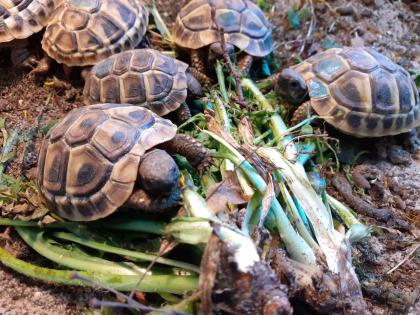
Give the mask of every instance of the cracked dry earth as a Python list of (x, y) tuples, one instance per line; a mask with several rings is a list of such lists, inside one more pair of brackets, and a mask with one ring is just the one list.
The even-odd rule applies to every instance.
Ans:
[[(371, 238), (358, 244), (353, 251), (354, 263), (362, 284), (365, 296), (372, 314), (420, 314), (419, 288), (420, 278), (420, 252), (418, 248), (420, 231), (420, 153), (410, 155), (409, 165), (393, 165), (383, 160), (374, 159), (370, 156), (354, 168), (363, 173), (371, 184), (371, 189), (354, 188), (354, 193), (377, 208), (389, 209), (397, 218), (406, 221), (408, 228), (398, 229), (374, 218), (358, 215), (361, 221), (376, 227)], [(292, 7), (310, 6), (311, 1), (269, 0), (266, 8), (267, 14), (273, 26), (273, 32), (276, 48), (275, 55), (280, 65), (290, 64), (295, 57), (305, 58), (316, 51), (322, 50), (325, 43), (335, 43), (343, 45), (370, 45), (392, 58), (409, 70), (420, 70), (420, 15), (414, 1), (356, 0), (351, 2), (340, 0), (332, 1), (312, 0), (316, 23), (311, 35), (307, 36), (310, 25), (310, 19), (303, 21), (298, 29), (291, 30), (288, 23), (287, 12)], [(29, 280), (0, 265), (0, 315), (29, 314), (79, 314), (87, 309), (90, 298), (103, 296), (103, 292), (87, 289), (48, 285)], [(40, 81), (36, 82), (24, 72), (17, 73), (1, 63), (2, 57), (0, 61), (0, 117), (5, 118), (7, 128), (27, 131), (35, 126), (41, 106), (49, 94)], [(81, 84), (73, 81), (62, 85), (44, 108), (40, 126), (42, 127), (63, 116), (74, 107), (82, 106)], [(158, 7), (169, 27), (185, 1), (158, 0)], [(39, 259), (12, 236), (12, 240), (0, 240), (1, 245), (5, 245), (20, 256)], [(25, 143), (21, 143), (18, 147), (15, 158), (7, 170), (8, 175), (20, 176)], [(402, 265), (390, 273), (389, 271), (403, 261)], [(335, 194), (334, 188), (330, 186), (331, 193)], [(4, 141), (0, 135), (0, 145)]]

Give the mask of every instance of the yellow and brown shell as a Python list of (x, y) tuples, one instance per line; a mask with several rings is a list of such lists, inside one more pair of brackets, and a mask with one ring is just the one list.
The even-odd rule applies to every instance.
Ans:
[(223, 28), (226, 42), (231, 44), (251, 55), (257, 57), (263, 57), (269, 54), (272, 50), (272, 39), (271, 28), (262, 11), (255, 4), (248, 0), (191, 0), (178, 14), (174, 27), (173, 34), (176, 44), (182, 47), (190, 49), (198, 49), (220, 41), (218, 29), (212, 18), (212, 7), (214, 8), (215, 18), (219, 27)]
[(144, 107), (149, 109), (161, 116), (165, 115), (177, 109), (185, 100), (187, 96), (187, 80), (185, 71), (189, 65), (170, 57), (168, 57), (157, 51), (152, 49), (137, 49), (120, 53), (107, 58), (96, 65), (92, 69), (85, 79), (84, 96), (85, 100), (88, 104), (103, 103), (128, 103)]
[(420, 125), (420, 110), (419, 93), (408, 72), (382, 54), (370, 48), (333, 48), (320, 53), (291, 68), (301, 75), (308, 86), (311, 105), (317, 114), (321, 116), (328, 122), (345, 133), (361, 137), (374, 137), (398, 134), (408, 131)]
[(112, 104), (101, 104), (79, 108), (72, 111), (60, 122), (50, 130), (42, 143), (39, 156), (37, 180), (41, 193), (50, 209), (62, 217), (76, 221), (89, 221), (105, 217), (112, 213), (126, 202), (132, 193), (137, 177), (140, 159), (145, 152), (154, 146), (172, 139), (176, 133), (176, 126), (168, 120), (161, 118), (147, 109), (130, 105)]
[(42, 30), (47, 24), (53, 12), (62, 1), (63, 0), (0, 0), (0, 43), (5, 43), (17, 39), (25, 39), (33, 34)]
[(60, 63), (70, 66), (82, 66), (93, 65), (113, 54), (126, 50), (135, 48), (139, 44), (147, 29), (148, 19), (148, 11), (139, 1), (135, 0), (67, 0), (60, 5), (54, 13), (46, 29), (42, 42), (42, 47), (50, 57)]

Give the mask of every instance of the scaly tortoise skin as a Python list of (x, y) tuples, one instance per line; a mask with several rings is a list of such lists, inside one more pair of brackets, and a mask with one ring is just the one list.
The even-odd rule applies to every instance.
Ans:
[[(43, 197), (50, 209), (62, 217), (74, 221), (89, 221), (105, 217), (124, 205), (135, 206), (150, 197), (144, 192), (148, 187), (137, 188), (142, 169), (152, 174), (144, 182), (159, 189), (159, 182), (155, 180), (153, 173), (157, 173), (167, 166), (169, 176), (178, 188), (178, 180), (176, 176), (179, 172), (174, 161), (168, 167), (162, 159), (171, 159), (166, 152), (176, 151), (186, 156), (193, 165), (198, 165), (205, 159), (207, 152), (197, 141), (184, 135), (176, 135), (176, 126), (166, 119), (161, 118), (147, 109), (126, 104), (98, 104), (75, 109), (49, 131), (42, 143), (39, 155), (37, 182)], [(182, 143), (177, 147), (173, 142), (178, 136)], [(165, 152), (164, 158), (145, 158), (150, 155), (162, 156)], [(180, 192), (175, 201), (179, 203)], [(146, 159), (147, 165), (141, 166)], [(169, 195), (168, 191), (160, 193)], [(160, 203), (154, 207), (162, 207)], [(156, 150), (161, 145), (162, 150)]]
[(42, 47), (49, 57), (66, 66), (84, 66), (93, 65), (113, 54), (126, 50), (135, 48), (139, 44), (146, 32), (148, 21), (148, 11), (138, 0), (69, 0), (62, 3), (55, 11), (48, 24), (42, 40)]
[(420, 125), (420, 110), (419, 93), (408, 72), (385, 56), (371, 48), (333, 48), (317, 54), (297, 65), (283, 71), (275, 88), (282, 95), (292, 103), (297, 100), (300, 102), (304, 101), (304, 95), (290, 96), (297, 87), (303, 85), (303, 91), (310, 100), (310, 104), (314, 111), (332, 125), (344, 133), (359, 137), (377, 137), (402, 133), (406, 132)]
[[(272, 32), (270, 26), (263, 13), (255, 4), (248, 0), (193, 0), (182, 8), (177, 17), (173, 30), (173, 35), (175, 43), (182, 48), (191, 50), (191, 58), (192, 66), (196, 69), (198, 73), (192, 73), (199, 79), (201, 74), (205, 74), (206, 67), (200, 55), (199, 50), (209, 46), (209, 57), (212, 52), (220, 56), (222, 53), (220, 46), (220, 35), (216, 25), (212, 19), (212, 7), (214, 8), (215, 18), (219, 27), (223, 28), (225, 41), (229, 49), (228, 52), (232, 54), (234, 46), (247, 54), (239, 62), (240, 69), (244, 72), (248, 72), (252, 62), (252, 57), (263, 57), (269, 54), (272, 50)], [(202, 82), (207, 78), (202, 75)]]
[(41, 31), (47, 24), (51, 15), (56, 8), (63, 0), (0, 0), (0, 43), (6, 43), (18, 39), (25, 39), (36, 33)]
[(152, 49), (135, 49), (114, 55), (102, 61), (92, 68), (90, 72), (85, 79), (84, 96), (86, 104), (105, 103), (126, 103), (144, 107), (151, 110), (160, 116), (166, 115), (180, 108), (187, 98), (187, 93), (188, 81), (186, 72), (188, 65), (173, 58), (168, 57), (157, 51)]

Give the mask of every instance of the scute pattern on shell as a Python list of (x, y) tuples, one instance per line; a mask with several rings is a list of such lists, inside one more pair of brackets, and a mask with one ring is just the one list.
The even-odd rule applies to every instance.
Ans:
[(187, 96), (187, 80), (185, 71), (189, 65), (182, 62), (164, 55), (158, 51), (151, 49), (137, 49), (124, 52), (111, 56), (94, 66), (86, 78), (86, 83), (84, 89), (84, 95), (85, 101), (89, 104), (113, 102), (111, 103), (127, 103), (144, 107), (149, 109), (161, 116), (165, 115), (177, 109), (185, 100)]
[(24, 39), (42, 30), (46, 26), (51, 15), (62, 0), (0, 0), (0, 43), (9, 42), (16, 39)]
[(413, 81), (407, 71), (383, 55), (370, 48), (333, 48), (313, 56), (302, 63), (292, 68), (303, 77), (308, 86), (312, 107), (320, 116), (326, 116), (325, 120), (345, 133), (356, 136), (365, 137), (374, 137), (398, 134), (408, 131), (420, 125), (420, 108), (419, 93)]
[(182, 47), (190, 49), (198, 49), (219, 41), (219, 35), (215, 24), (212, 20), (212, 5), (215, 9), (215, 17), (219, 26), (224, 28), (226, 42), (230, 43), (249, 54), (258, 57), (263, 57), (269, 54), (272, 50), (272, 32), (270, 26), (263, 13), (255, 4), (248, 0), (191, 0), (180, 12), (177, 17), (174, 27), (173, 33), (176, 44)]
[(59, 6), (52, 17), (46, 29), (42, 42), (42, 46), (49, 56), (58, 62), (70, 66), (80, 66), (93, 65), (113, 54), (126, 50), (135, 48), (139, 44), (147, 29), (148, 19), (148, 11), (138, 0), (67, 0)]
[(176, 133), (176, 126), (168, 120), (159, 117), (147, 109), (130, 105), (112, 104), (101, 104), (75, 109), (49, 131), (42, 143), (40, 153), (38, 167), (38, 185), (43, 196), (50, 208), (55, 210), (61, 217), (76, 221), (87, 221), (94, 220), (107, 216), (125, 203), (132, 193), (137, 176), (139, 163), (142, 155), (149, 149), (174, 137)]

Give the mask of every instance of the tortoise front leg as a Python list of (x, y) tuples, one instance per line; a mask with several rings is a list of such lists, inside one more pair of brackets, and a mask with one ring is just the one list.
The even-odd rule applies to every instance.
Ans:
[(188, 106), (184, 101), (173, 113), (174, 115), (174, 119), (173, 117), (174, 122), (178, 125), (183, 123), (192, 117), (191, 114), (190, 110)]
[(314, 113), (312, 106), (311, 106), (309, 101), (308, 101), (299, 106), (294, 112), (292, 117), (290, 121), (290, 123), (292, 126), (297, 124), (304, 120), (305, 119), (313, 113)]
[(242, 74), (244, 75), (248, 75), (250, 71), (253, 62), (253, 58), (251, 55), (247, 54), (246, 54), (240, 58), (238, 62), (238, 67)]
[(147, 192), (143, 189), (136, 189), (124, 205), (124, 207), (142, 211), (147, 212), (155, 212), (160, 213), (175, 210), (180, 207), (181, 203), (181, 194), (182, 192), (180, 188), (176, 188), (167, 196), (154, 196)]
[(203, 59), (204, 59), (202, 55), (200, 50), (191, 50), (191, 68), (190, 66), (189, 71), (201, 84), (201, 85), (208, 89), (211, 87), (212, 83), (211, 79), (206, 75), (206, 66)]
[(51, 68), (52, 63), (52, 59), (49, 57), (45, 55), (41, 60), (37, 61), (37, 65), (36, 66), (31, 72), (33, 74), (37, 76), (43, 76), (47, 75)]
[(201, 84), (199, 80), (191, 73), (190, 73), (188, 69), (186, 73), (187, 82), (187, 86), (188, 94), (195, 97), (199, 97), (203, 96), (203, 89)]
[(178, 134), (171, 140), (166, 142), (159, 145), (159, 147), (171, 154), (179, 154), (183, 156), (195, 167), (206, 168), (210, 162), (209, 154), (206, 148), (198, 141), (186, 135), (182, 134)]

